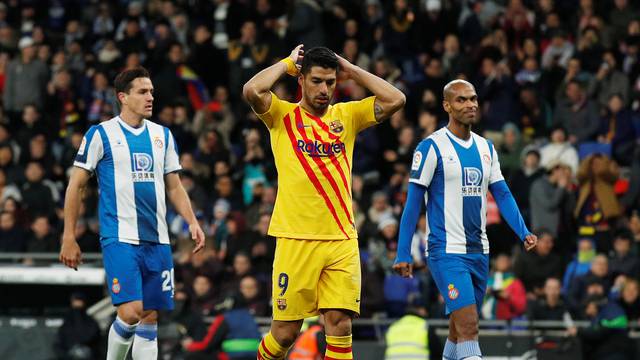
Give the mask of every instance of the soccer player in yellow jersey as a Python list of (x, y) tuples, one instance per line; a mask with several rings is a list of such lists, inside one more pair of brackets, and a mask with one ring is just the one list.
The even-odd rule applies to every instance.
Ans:
[[(257, 74), (244, 85), (243, 94), (257, 115), (270, 130), (271, 145), (278, 173), (278, 193), (268, 234), (277, 238), (276, 251), (273, 267), (273, 319), (270, 331), (260, 345), (257, 357), (265, 360), (282, 359), (298, 335), (303, 319), (323, 312), (325, 320), (327, 345), (325, 359), (352, 359), (351, 344), (351, 318), (359, 313), (360, 291), (360, 258), (352, 208), (351, 169), (354, 142), (358, 132), (387, 118), (404, 106), (405, 98), (403, 93), (382, 79), (352, 64), (325, 47), (316, 47), (304, 52), (303, 45), (298, 45), (288, 57)], [(371, 92), (373, 96), (357, 101), (332, 104), (338, 70)], [(285, 73), (296, 77), (303, 93), (300, 103), (291, 103), (278, 98), (270, 89)]]

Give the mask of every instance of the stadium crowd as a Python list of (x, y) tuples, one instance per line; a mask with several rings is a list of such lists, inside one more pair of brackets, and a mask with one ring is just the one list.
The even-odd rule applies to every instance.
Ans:
[[(476, 86), (481, 108), (480, 127), (473, 129), (496, 143), (504, 175), (530, 228), (538, 234), (540, 241), (534, 252), (524, 253), (492, 202), (488, 204), (487, 230), (492, 248), (492, 276), (481, 316), (488, 319), (593, 319), (606, 304), (618, 304), (628, 321), (640, 322), (640, 145), (640, 8), (626, 0), (414, 0), (236, 0), (61, 1), (11, 0), (0, 2), (0, 252), (58, 252), (61, 230), (64, 187), (86, 128), (119, 113), (111, 82), (120, 70), (142, 65), (150, 70), (155, 88), (154, 121), (169, 127), (177, 141), (183, 170), (181, 177), (208, 238), (206, 251), (193, 255), (187, 225), (170, 210), (169, 219), (176, 257), (177, 309), (171, 317), (186, 324), (192, 338), (203, 337), (202, 325), (191, 319), (218, 313), (219, 304), (230, 296), (248, 306), (255, 316), (270, 316), (271, 265), (276, 241), (266, 234), (277, 190), (276, 175), (267, 130), (241, 98), (242, 85), (258, 71), (287, 55), (295, 45), (327, 46), (349, 60), (394, 84), (407, 95), (407, 106), (389, 120), (358, 135), (353, 156), (353, 203), (359, 236), (363, 273), (362, 318), (378, 313), (399, 318), (416, 295), (429, 305), (429, 317), (443, 317), (443, 304), (424, 265), (424, 217), (416, 231), (413, 247), (417, 276), (405, 280), (391, 273), (412, 152), (419, 141), (448, 122), (441, 105), (443, 84), (454, 78), (466, 78)], [(97, 191), (87, 192), (77, 234), (83, 252), (100, 252), (97, 224)], [(335, 101), (359, 100), (368, 94), (353, 82), (342, 81), (335, 95)], [(285, 78), (274, 90), (281, 99), (296, 100), (296, 82)]]

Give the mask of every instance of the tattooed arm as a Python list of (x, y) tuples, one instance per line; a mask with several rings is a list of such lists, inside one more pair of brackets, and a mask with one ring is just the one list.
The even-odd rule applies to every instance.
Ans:
[(376, 97), (374, 104), (374, 112), (377, 121), (381, 121), (389, 117), (403, 107), (406, 101), (405, 95), (399, 90), (391, 84), (379, 77), (370, 73), (359, 67), (350, 63), (342, 57), (338, 56), (340, 68), (352, 79), (357, 83), (372, 92)]

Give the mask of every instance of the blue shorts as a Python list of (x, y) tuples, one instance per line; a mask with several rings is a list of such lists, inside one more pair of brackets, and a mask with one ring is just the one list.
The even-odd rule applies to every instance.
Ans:
[(475, 304), (479, 311), (485, 295), (489, 271), (489, 258), (488, 254), (444, 254), (435, 256), (430, 255), (427, 259), (429, 268), (431, 272), (436, 285), (444, 299), (446, 306), (446, 315), (461, 308)]
[(144, 310), (171, 310), (175, 307), (173, 301), (174, 291), (174, 275), (172, 255), (170, 245), (145, 242), (141, 241), (139, 246), (121, 242), (114, 239), (102, 240), (103, 261), (107, 279), (107, 286), (112, 299), (112, 303), (116, 306), (128, 302), (142, 300)]

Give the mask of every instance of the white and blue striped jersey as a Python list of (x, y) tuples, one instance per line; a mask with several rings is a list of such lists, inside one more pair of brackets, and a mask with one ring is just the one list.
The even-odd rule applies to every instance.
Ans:
[(426, 187), (425, 200), (427, 218), (426, 235), (428, 242), (427, 254), (443, 253), (452, 254), (489, 253), (489, 244), (485, 229), (487, 206), (487, 196), (489, 185), (504, 180), (500, 167), (496, 150), (490, 141), (472, 132), (468, 140), (459, 139), (445, 127), (435, 132), (418, 145), (413, 157), (409, 181)]
[(166, 218), (165, 186), (164, 175), (181, 169), (179, 162), (177, 146), (169, 129), (147, 120), (138, 128), (131, 127), (118, 117), (116, 117), (91, 127), (87, 132), (77, 153), (74, 165), (97, 174), (99, 193), (99, 208), (100, 236), (102, 240), (116, 238), (122, 242), (137, 244), (141, 241), (169, 244), (169, 239)]

